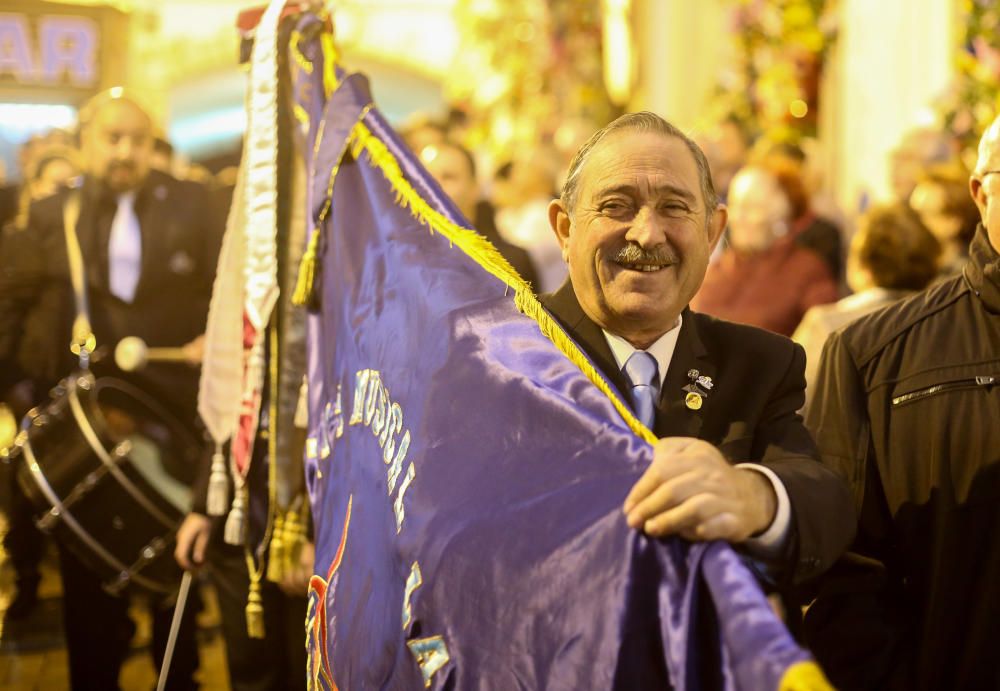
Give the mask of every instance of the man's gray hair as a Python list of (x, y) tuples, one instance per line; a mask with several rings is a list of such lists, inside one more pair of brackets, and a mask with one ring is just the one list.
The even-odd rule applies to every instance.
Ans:
[(592, 151), (608, 136), (619, 131), (653, 132), (669, 137), (674, 137), (683, 141), (694, 157), (699, 174), (702, 197), (706, 208), (706, 223), (719, 204), (707, 158), (698, 145), (682, 131), (658, 115), (647, 111), (622, 115), (592, 135), (576, 153), (570, 164), (562, 192), (561, 198), (568, 211), (572, 211), (576, 198), (581, 172)]
[(995, 162), (997, 155), (998, 141), (1000, 141), (1000, 116), (997, 116), (991, 123), (983, 134), (978, 147), (978, 154), (976, 166), (973, 172), (976, 177), (981, 178), (987, 170), (995, 167)]

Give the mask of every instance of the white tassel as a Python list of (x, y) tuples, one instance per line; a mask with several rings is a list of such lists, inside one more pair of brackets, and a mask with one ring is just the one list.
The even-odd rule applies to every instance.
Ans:
[(221, 445), (217, 444), (213, 455), (208, 486), (206, 508), (209, 516), (224, 516), (229, 503), (229, 483), (225, 460)]
[(224, 540), (227, 544), (234, 545), (242, 545), (244, 541), (244, 537), (246, 520), (247, 498), (247, 491), (245, 485), (236, 492), (231, 509), (227, 518), (224, 529)]

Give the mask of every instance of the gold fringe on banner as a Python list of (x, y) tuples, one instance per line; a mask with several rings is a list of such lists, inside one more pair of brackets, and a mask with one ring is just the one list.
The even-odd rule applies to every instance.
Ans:
[(382, 141), (372, 134), (362, 121), (354, 125), (350, 138), (352, 154), (357, 158), (363, 150), (371, 163), (381, 171), (394, 190), (399, 205), (408, 209), (415, 218), (431, 230), (444, 236), (487, 271), (515, 290), (515, 304), (519, 310), (538, 324), (542, 333), (588, 377), (609, 399), (632, 431), (651, 444), (656, 442), (656, 436), (640, 422), (557, 322), (541, 305), (530, 286), (516, 271), (490, 242), (473, 230), (456, 225), (436, 210), (412, 187), (400, 168), (398, 162)]

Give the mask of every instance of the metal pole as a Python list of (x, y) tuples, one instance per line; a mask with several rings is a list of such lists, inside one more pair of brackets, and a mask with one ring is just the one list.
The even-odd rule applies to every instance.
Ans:
[(169, 634), (160, 671), (157, 687), (157, 691), (164, 691), (181, 622), (183, 617), (189, 590), (191, 585), (192, 577), (192, 571), (184, 571), (175, 606)]

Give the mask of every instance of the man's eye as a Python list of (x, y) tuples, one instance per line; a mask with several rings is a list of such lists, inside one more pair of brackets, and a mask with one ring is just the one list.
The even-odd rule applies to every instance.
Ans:
[(678, 202), (674, 202), (670, 203), (664, 204), (660, 207), (662, 213), (671, 214), (677, 215), (676, 214), (686, 213), (690, 210), (685, 204)]
[(627, 204), (621, 201), (608, 201), (600, 205), (599, 210), (606, 213), (621, 213), (627, 211), (629, 207)]

